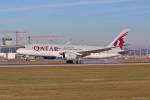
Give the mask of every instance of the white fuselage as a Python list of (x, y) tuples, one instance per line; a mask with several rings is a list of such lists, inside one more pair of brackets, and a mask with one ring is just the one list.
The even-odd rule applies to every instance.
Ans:
[[(62, 57), (61, 53), (64, 52), (71, 52), (78, 53), (84, 51), (95, 50), (100, 49), (105, 47), (92, 46), (88, 46), (74, 45), (60, 45), (44, 44), (29, 44), (31, 45), (26, 45), (25, 48), (21, 48), (17, 50), (17, 53), (20, 54), (30, 56), (30, 55), (33, 56), (45, 56), (58, 57)], [(107, 58), (119, 56), (121, 55), (117, 52), (119, 52), (122, 50), (119, 48), (113, 48), (113, 49), (108, 51), (97, 53), (91, 53), (90, 55), (83, 57), (86, 58)]]

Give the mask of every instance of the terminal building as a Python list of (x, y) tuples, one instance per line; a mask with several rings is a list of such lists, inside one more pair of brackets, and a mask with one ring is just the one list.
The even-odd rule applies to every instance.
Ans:
[(23, 46), (9, 45), (10, 46), (6, 45), (1, 45), (0, 48), (0, 57), (2, 58), (11, 59), (15, 59), (16, 55), (16, 51), (18, 48), (22, 48)]
[(16, 55), (16, 50), (19, 48), (21, 48), (25, 46), (17, 45), (13, 45), (12, 42), (12, 38), (2, 38), (2, 45), (0, 45), (0, 58), (11, 59), (15, 59)]

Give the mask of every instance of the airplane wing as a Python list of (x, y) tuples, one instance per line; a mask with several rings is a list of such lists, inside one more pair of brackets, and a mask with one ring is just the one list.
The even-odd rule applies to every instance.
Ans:
[(92, 53), (98, 53), (111, 50), (114, 48), (117, 48), (115, 47), (108, 47), (104, 48), (95, 50), (84, 51), (80, 52), (77, 53), (81, 54), (81, 57), (84, 57), (90, 55)]

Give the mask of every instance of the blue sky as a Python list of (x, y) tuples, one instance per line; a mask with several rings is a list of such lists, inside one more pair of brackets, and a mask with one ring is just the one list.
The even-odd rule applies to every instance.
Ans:
[(46, 35), (50, 34), (62, 36), (66, 38), (71, 38), (75, 41), (86, 40), (84, 41), (95, 44), (105, 45), (112, 41), (112, 40), (122, 29), (128, 28), (131, 30), (128, 39), (130, 44), (138, 45), (139, 44), (141, 45), (150, 44), (150, 27), (149, 29), (150, 23), (150, 0), (0, 0), (0, 30), (15, 30), (26, 31), (30, 34), (37, 35)]

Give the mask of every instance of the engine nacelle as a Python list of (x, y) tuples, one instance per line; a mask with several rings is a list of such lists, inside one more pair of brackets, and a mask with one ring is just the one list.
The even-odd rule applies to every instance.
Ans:
[(78, 55), (76, 53), (72, 52), (64, 52), (63, 54), (63, 58), (66, 60), (73, 60), (77, 59)]

